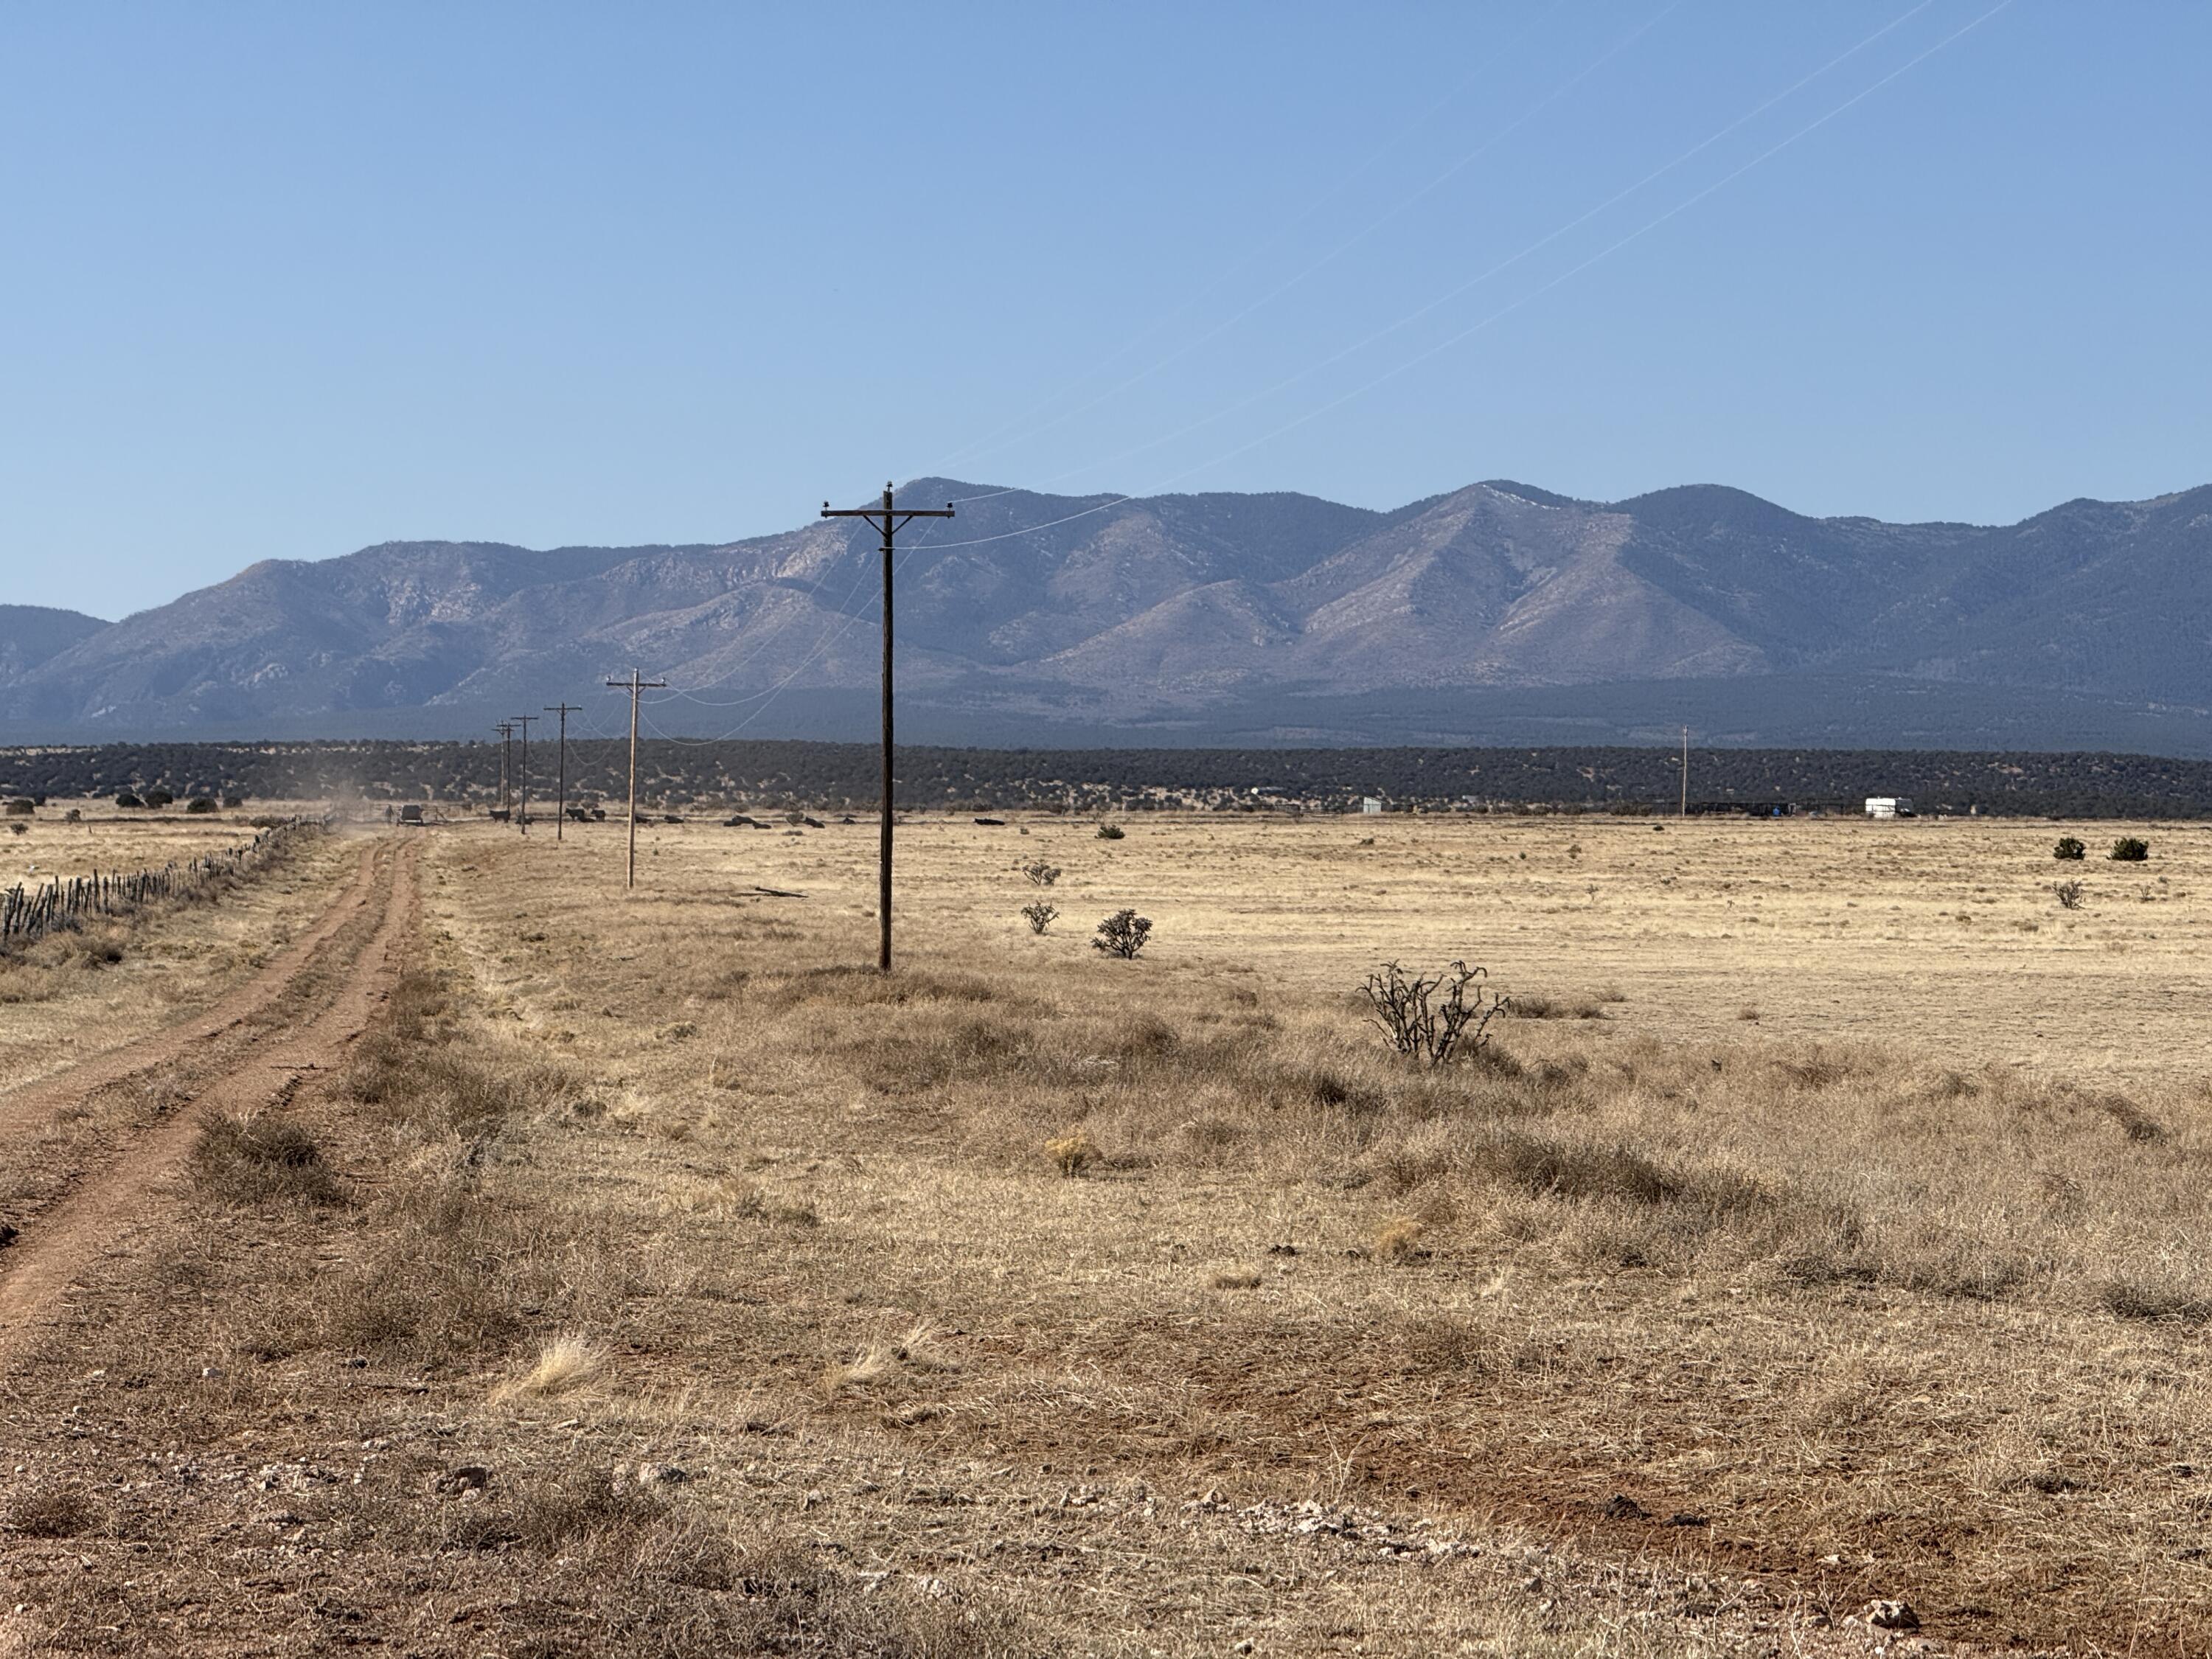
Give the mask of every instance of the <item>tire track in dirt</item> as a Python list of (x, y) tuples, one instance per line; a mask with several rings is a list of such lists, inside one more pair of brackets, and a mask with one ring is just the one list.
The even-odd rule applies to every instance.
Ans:
[(151, 1070), (175, 1065), (189, 1057), (191, 1050), (224, 1036), (281, 998), (342, 929), (371, 906), (390, 845), (378, 841), (362, 848), (351, 880), (309, 927), (248, 980), (191, 1018), (137, 1042), (125, 1044), (0, 1094), (0, 1150), (48, 1121), (64, 1107)]
[[(128, 1253), (131, 1235), (144, 1233), (166, 1209), (162, 1189), (181, 1169), (201, 1126), (215, 1114), (250, 1112), (288, 1099), (309, 1073), (333, 1070), (391, 993), (405, 944), (419, 922), (420, 896), (416, 872), (418, 843), (409, 843), (387, 860), (363, 860), (382, 889), (380, 921), (319, 1011), (296, 1023), (285, 1036), (251, 1045), (169, 1116), (129, 1143), (118, 1158), (82, 1182), (0, 1257), (0, 1374), (10, 1370), (40, 1341), (61, 1339), (67, 1292), (88, 1267), (103, 1257)], [(168, 1032), (135, 1047), (141, 1069), (192, 1038)], [(106, 1077), (79, 1083), (75, 1098), (107, 1085)], [(342, 924), (356, 909), (343, 900), (333, 907)], [(212, 1016), (201, 1016), (185, 1032), (206, 1025)]]

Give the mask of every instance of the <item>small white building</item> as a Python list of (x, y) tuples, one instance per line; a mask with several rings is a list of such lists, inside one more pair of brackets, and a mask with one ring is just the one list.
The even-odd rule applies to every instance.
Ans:
[(1364, 815), (1380, 815), (1383, 810), (1383, 804), (1381, 799), (1370, 796), (1362, 798), (1361, 811)]
[(1915, 816), (1910, 798), (1899, 797), (1874, 797), (1864, 799), (1865, 815), (1870, 818), (1887, 818), (1911, 817)]

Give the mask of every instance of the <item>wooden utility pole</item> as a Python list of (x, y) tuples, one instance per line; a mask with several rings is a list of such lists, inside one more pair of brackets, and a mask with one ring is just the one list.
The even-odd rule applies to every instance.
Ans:
[(666, 682), (642, 682), (635, 667), (627, 680), (607, 680), (609, 688), (627, 690), (630, 697), (628, 836), (626, 886), (635, 888), (637, 810), (636, 789), (639, 708), (641, 692), (646, 689), (664, 689)]
[(891, 921), (894, 772), (893, 617), (893, 585), (896, 532), (915, 518), (951, 518), (956, 515), (951, 502), (943, 509), (898, 509), (895, 505), (892, 486), (886, 483), (878, 506), (850, 509), (833, 509), (825, 500), (820, 515), (824, 518), (865, 517), (880, 529), (883, 574), (881, 699), (882, 754), (882, 796), (879, 840), (879, 972), (890, 973), (891, 966)]
[(499, 810), (501, 814), (508, 813), (510, 805), (509, 787), (513, 726), (510, 722), (503, 721), (495, 724), (494, 728), (502, 738), (499, 793)]
[(518, 775), (519, 794), (517, 821), (520, 833), (526, 836), (528, 819), (527, 811), (528, 769), (528, 727), (531, 723), (542, 717), (538, 715), (522, 715), (511, 718), (521, 734), (520, 765)]
[(556, 713), (558, 717), (558, 777), (556, 803), (556, 842), (562, 840), (566, 812), (565, 793), (565, 726), (567, 714), (571, 712), (582, 712), (581, 706), (566, 705), (565, 702), (561, 705), (545, 706), (545, 712)]
[(1687, 805), (1687, 789), (1689, 756), (1689, 730), (1686, 725), (1682, 728), (1682, 743), (1680, 769), (1680, 816), (1686, 817)]

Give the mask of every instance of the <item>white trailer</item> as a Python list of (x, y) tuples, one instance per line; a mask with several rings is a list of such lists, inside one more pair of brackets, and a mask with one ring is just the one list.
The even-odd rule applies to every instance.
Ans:
[(1915, 816), (1910, 798), (1898, 797), (1873, 797), (1864, 799), (1864, 813), (1870, 818), (1909, 818)]

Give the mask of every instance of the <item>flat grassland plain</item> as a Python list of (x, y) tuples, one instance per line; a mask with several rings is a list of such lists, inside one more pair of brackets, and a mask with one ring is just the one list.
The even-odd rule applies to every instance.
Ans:
[[(2059, 864), (2044, 823), (1135, 817), (1115, 842), (1085, 821), (913, 819), (901, 832), (898, 972), (872, 973), (875, 825), (646, 828), (635, 893), (623, 891), (620, 823), (338, 837), (284, 878), (361, 908), (302, 927), (289, 1020), (159, 1060), (184, 1081), (96, 1136), (36, 1066), (0, 1076), (0, 1164), (32, 1152), (0, 1291), (0, 1652), (882, 1653), (1854, 1654), (1885, 1645), (2195, 1655), (2212, 1620), (2211, 1261), (2205, 997), (2212, 828), (2076, 825), (2090, 859)], [(1425, 969), (1464, 957), (1519, 1005), (1468, 1063), (1421, 1070), (1364, 1024), (1358, 981), (1389, 957)], [(215, 908), (149, 921), (114, 964), (21, 963), (50, 1040), (122, 1045), (105, 986), (171, 927), (234, 926)], [(1095, 922), (1127, 905), (1155, 922), (1137, 961), (1092, 951)], [(132, 1194), (128, 1227), (81, 1212), (102, 1181)], [(135, 969), (195, 1008), (190, 961)], [(2101, 857), (2125, 833), (2152, 842), (2145, 865)], [(1037, 899), (1062, 913), (1040, 938), (1017, 912)]]

